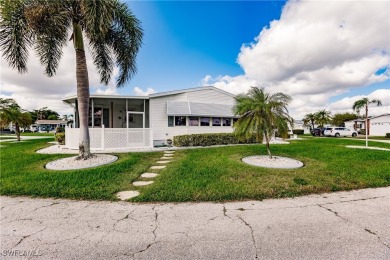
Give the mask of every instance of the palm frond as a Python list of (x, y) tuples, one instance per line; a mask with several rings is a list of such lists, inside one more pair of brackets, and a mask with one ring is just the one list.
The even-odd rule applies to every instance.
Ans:
[(28, 49), (33, 43), (33, 37), (31, 31), (28, 27), (24, 11), (26, 1), (22, 0), (3, 0), (1, 3), (0, 34), (0, 47), (3, 53), (4, 58), (5, 58), (10, 66), (17, 69), (19, 73), (23, 73), (27, 72)]
[(116, 58), (116, 64), (119, 68), (119, 75), (116, 82), (118, 87), (120, 87), (135, 74), (137, 70), (136, 65), (136, 56), (140, 47), (142, 42), (143, 32), (139, 21), (128, 8), (125, 3), (116, 3), (116, 11), (113, 20), (113, 24), (108, 31), (107, 36), (107, 40), (109, 40), (114, 54)]

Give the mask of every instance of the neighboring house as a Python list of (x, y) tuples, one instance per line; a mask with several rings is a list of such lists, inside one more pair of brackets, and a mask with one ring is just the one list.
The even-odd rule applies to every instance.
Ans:
[(374, 136), (384, 136), (387, 134), (385, 133), (390, 133), (390, 113), (386, 114), (385, 114), (378, 116), (373, 116), (368, 119), (368, 124), (369, 128), (368, 130), (368, 134)]
[[(368, 118), (368, 135), (377, 136), (383, 136), (387, 133), (390, 133), (390, 114), (385, 114), (377, 116), (372, 116)], [(366, 129), (365, 124), (365, 119), (354, 119), (356, 120), (346, 121), (345, 123), (345, 127), (357, 130), (357, 131)]]
[(304, 130), (304, 134), (310, 134), (310, 130), (311, 126), (310, 125), (304, 126), (304, 122), (301, 120), (294, 120), (293, 123), (293, 129), (297, 129)]
[(51, 132), (55, 131), (56, 127), (65, 127), (67, 124), (67, 122), (63, 120), (37, 120), (34, 125), (31, 126), (31, 130), (33, 131), (44, 132)]
[[(91, 95), (89, 118), (91, 149), (100, 149), (140, 147), (148, 147), (165, 144), (166, 140), (178, 135), (204, 133), (233, 133), (233, 123), (235, 119), (232, 109), (235, 102), (234, 95), (214, 87), (200, 87), (195, 88), (152, 94), (148, 96), (117, 96)], [(79, 119), (77, 113), (77, 96), (72, 96), (62, 100), (74, 108), (74, 128), (66, 128), (66, 147), (74, 149), (78, 148)]]
[(365, 128), (365, 120), (363, 119), (355, 119), (353, 120), (345, 121), (344, 124), (345, 127), (349, 129), (353, 129), (357, 131), (364, 130)]

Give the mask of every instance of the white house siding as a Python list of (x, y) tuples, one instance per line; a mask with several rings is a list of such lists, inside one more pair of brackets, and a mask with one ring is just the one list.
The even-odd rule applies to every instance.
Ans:
[(390, 115), (385, 115), (370, 119), (370, 135), (375, 136), (383, 136), (387, 133), (390, 133)]
[(150, 115), (151, 127), (153, 130), (153, 139), (163, 141), (169, 138), (171, 139), (177, 135), (204, 133), (229, 133), (233, 131), (233, 128), (228, 126), (180, 126), (168, 127), (167, 102), (188, 101), (192, 102), (222, 104), (234, 104), (234, 97), (220, 92), (216, 90), (207, 89), (201, 90), (184, 93), (169, 95), (170, 96), (150, 97)]

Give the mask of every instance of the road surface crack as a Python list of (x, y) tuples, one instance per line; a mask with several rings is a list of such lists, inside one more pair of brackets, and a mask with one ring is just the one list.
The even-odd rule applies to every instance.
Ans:
[(257, 247), (254, 235), (254, 233), (253, 229), (242, 217), (238, 216), (239, 219), (249, 228), (251, 232), (251, 236), (253, 244), (255, 251), (255, 259), (258, 259)]

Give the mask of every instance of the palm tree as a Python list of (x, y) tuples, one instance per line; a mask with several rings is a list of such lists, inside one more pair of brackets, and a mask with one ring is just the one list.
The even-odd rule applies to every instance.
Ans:
[(366, 147), (368, 147), (368, 108), (369, 104), (376, 104), (377, 106), (381, 106), (382, 104), (381, 100), (377, 99), (370, 100), (366, 97), (359, 100), (355, 101), (352, 107), (352, 109), (358, 113), (359, 114), (361, 109), (364, 107), (365, 107), (365, 133), (366, 143)]
[(329, 123), (333, 120), (332, 119), (331, 112), (324, 109), (325, 110), (321, 110), (315, 113), (315, 123), (319, 125), (322, 129), (324, 126), (324, 124)]
[(270, 94), (266, 93), (263, 88), (253, 87), (245, 94), (241, 94), (235, 97), (235, 105), (233, 109), (235, 115), (240, 117), (234, 125), (234, 133), (240, 137), (250, 138), (255, 136), (258, 142), (264, 137), (266, 144), (267, 152), (270, 158), (272, 157), (269, 145), (269, 141), (276, 129), (282, 135), (287, 135), (288, 129), (288, 125), (292, 125), (293, 119), (288, 115), (287, 104), (291, 101), (291, 97), (282, 93)]
[(70, 32), (75, 51), (76, 61), (77, 96), (80, 124), (79, 158), (87, 159), (91, 156), (90, 149), (88, 125), (89, 99), (89, 83), (84, 44), (85, 38), (90, 46), (94, 63), (100, 76), (101, 83), (107, 84), (110, 80), (115, 65), (119, 67), (119, 75), (116, 81), (117, 88), (121, 86), (135, 74), (136, 70), (135, 62), (137, 53), (141, 44), (143, 34), (140, 23), (124, 3), (120, 3), (119, 0), (64, 0), (60, 1), (44, 0), (1, 0), (0, 43), (4, 57), (12, 68), (16, 68), (19, 73), (27, 72), (27, 61), (29, 49), (32, 45), (45, 69), (45, 73), (50, 77), (56, 73), (62, 54), (62, 49), (66, 43)]
[(12, 122), (15, 126), (15, 132), (17, 139), (17, 141), (20, 141), (20, 127), (24, 128), (30, 126), (32, 122), (31, 116), (30, 113), (23, 111), (17, 103), (12, 99), (6, 99), (0, 98), (0, 125), (3, 126), (8, 125)]
[(304, 124), (304, 126), (310, 125), (311, 129), (314, 129), (315, 118), (315, 114), (311, 113), (307, 114), (306, 114), (304, 118), (302, 120)]

